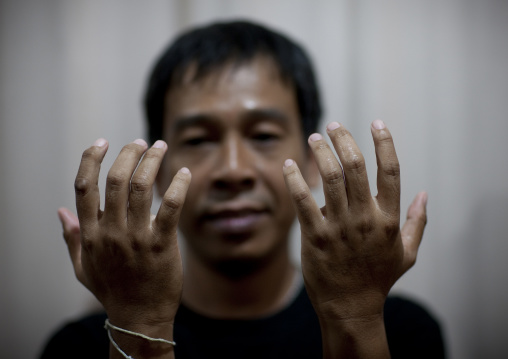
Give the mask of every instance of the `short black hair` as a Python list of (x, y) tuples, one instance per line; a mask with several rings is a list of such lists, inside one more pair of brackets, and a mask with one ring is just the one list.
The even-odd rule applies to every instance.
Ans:
[(211, 72), (232, 63), (237, 64), (242, 64), (260, 55), (266, 56), (272, 60), (278, 69), (282, 79), (294, 88), (297, 100), (304, 138), (316, 131), (322, 113), (319, 92), (316, 79), (309, 56), (302, 47), (287, 37), (263, 26), (245, 21), (234, 21), (213, 24), (191, 30), (180, 35), (162, 54), (155, 64), (149, 78), (144, 100), (145, 112), (148, 123), (148, 133), (149, 139), (152, 143), (163, 137), (164, 109), (165, 97), (170, 87), (181, 82), (185, 72), (191, 64), (196, 66), (195, 80), (199, 80)]

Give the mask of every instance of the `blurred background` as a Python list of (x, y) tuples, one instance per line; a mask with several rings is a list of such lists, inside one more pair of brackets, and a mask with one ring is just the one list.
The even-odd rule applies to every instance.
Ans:
[[(288, 34), (307, 48), (315, 63), (324, 98), (325, 116), (323, 124), (335, 119), (350, 128), (365, 154), (372, 182), (376, 172), (375, 161), (369, 125), (376, 118), (384, 119), (394, 136), (402, 170), (402, 205), (406, 209), (415, 194), (424, 188), (429, 194), (429, 222), (416, 266), (399, 281), (393, 291), (411, 297), (427, 307), (442, 323), (450, 359), (508, 358), (508, 279), (508, 91), (508, 1), (500, 0), (256, 0), (191, 0), (181, 1), (75, 0), (0, 0), (0, 339), (0, 358), (36, 358), (49, 335), (66, 321), (86, 313), (96, 305), (92, 296), (75, 279), (56, 212), (61, 205), (74, 209), (73, 183), (82, 151), (102, 136), (111, 142), (103, 168), (107, 169), (123, 145), (145, 134), (141, 103), (147, 73), (156, 55), (181, 29), (222, 19), (243, 18), (255, 20)], [(298, 259), (298, 242), (294, 240), (294, 257)]]

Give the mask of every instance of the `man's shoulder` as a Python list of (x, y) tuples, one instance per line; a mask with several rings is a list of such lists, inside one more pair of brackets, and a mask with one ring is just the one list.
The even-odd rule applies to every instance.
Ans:
[(41, 359), (60, 357), (85, 358), (108, 358), (109, 354), (109, 341), (104, 326), (105, 321), (107, 317), (105, 312), (100, 312), (87, 315), (79, 319), (70, 321), (65, 324), (53, 334), (45, 346), (41, 355)]

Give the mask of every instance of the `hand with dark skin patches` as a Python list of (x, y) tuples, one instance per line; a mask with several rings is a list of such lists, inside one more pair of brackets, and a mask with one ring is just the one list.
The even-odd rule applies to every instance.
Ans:
[[(149, 215), (152, 202), (152, 187), (167, 146), (163, 141), (157, 141), (149, 150), (145, 141), (137, 140), (125, 146), (115, 161), (107, 176), (104, 211), (100, 210), (100, 195), (97, 183), (101, 163), (107, 151), (108, 143), (102, 138), (84, 152), (75, 182), (76, 200), (78, 218), (67, 209), (61, 207), (59, 214), (64, 230), (64, 235), (77, 279), (93, 293), (105, 308), (110, 322), (116, 326), (153, 337), (171, 340), (173, 333), (173, 320), (180, 303), (183, 280), (182, 263), (178, 247), (176, 230), (180, 212), (191, 178), (190, 172), (184, 167), (177, 173), (162, 200), (161, 206), (156, 216)], [(173, 358), (173, 349), (170, 345), (154, 343), (114, 331), (113, 337), (123, 350), (134, 357)], [(111, 358), (123, 358), (113, 347), (110, 351)]]
[[(419, 193), (409, 208), (406, 222), (400, 229), (400, 189), (399, 166), (391, 136), (382, 122), (376, 120), (371, 127), (375, 145), (378, 166), (377, 183), (378, 195), (371, 196), (363, 157), (348, 131), (337, 123), (328, 125), (328, 134), (339, 158), (335, 156), (320, 134), (310, 135), (309, 143), (322, 177), (326, 204), (322, 209), (317, 206), (295, 162), (291, 160), (286, 161), (283, 171), (287, 187), (296, 207), (302, 233), (302, 266), (306, 288), (320, 321), (325, 358), (389, 358), (383, 319), (383, 306), (389, 291), (395, 282), (414, 264), (426, 221), (426, 193)], [(153, 184), (168, 145), (159, 140), (149, 149), (144, 141), (138, 140), (124, 147), (109, 172), (106, 187), (104, 211), (100, 210), (98, 180), (100, 165), (109, 147), (105, 140), (99, 140), (84, 152), (75, 183), (78, 218), (65, 208), (58, 210), (76, 276), (103, 304), (111, 323), (119, 327), (154, 337), (171, 340), (173, 336), (173, 321), (180, 302), (183, 281), (182, 264), (176, 238), (176, 229), (191, 177), (188, 169), (179, 170), (164, 196), (157, 216), (150, 215)], [(165, 344), (156, 344), (114, 331), (113, 338), (132, 357), (174, 358), (173, 348)], [(111, 346), (110, 358), (122, 358), (120, 353)]]
[(426, 222), (426, 192), (418, 194), (409, 208), (405, 224), (400, 229), (400, 184), (399, 165), (390, 133), (382, 121), (376, 119), (371, 128), (377, 159), (377, 196), (371, 196), (364, 159), (350, 133), (335, 121), (328, 125), (327, 132), (338, 155), (340, 163), (320, 133), (309, 136), (309, 144), (315, 157), (322, 179), (326, 204), (322, 209), (317, 206), (294, 161), (288, 159), (284, 166), (284, 176), (296, 208), (301, 227), (302, 251), (302, 268), (306, 287), (313, 305), (319, 318), (323, 336), (324, 358), (390, 358), (383, 322), (383, 307), (389, 291), (396, 281), (414, 264)]

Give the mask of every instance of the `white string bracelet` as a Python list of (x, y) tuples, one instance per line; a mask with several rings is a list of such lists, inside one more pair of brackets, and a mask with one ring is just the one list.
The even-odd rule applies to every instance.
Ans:
[(117, 350), (119, 352), (127, 359), (134, 359), (133, 357), (126, 354), (119, 346), (112, 337), (111, 333), (111, 329), (130, 335), (142, 338), (149, 341), (154, 342), (164, 343), (169, 345), (176, 346), (176, 342), (168, 340), (161, 338), (153, 338), (140, 333), (135, 332), (120, 328), (110, 323), (108, 318), (106, 319), (104, 328), (107, 330), (109, 339), (113, 345)]

